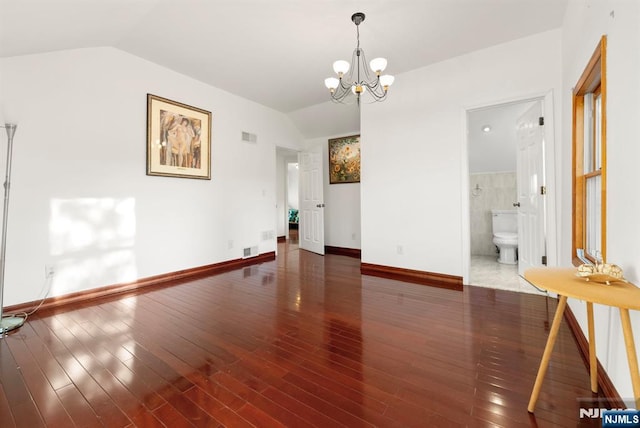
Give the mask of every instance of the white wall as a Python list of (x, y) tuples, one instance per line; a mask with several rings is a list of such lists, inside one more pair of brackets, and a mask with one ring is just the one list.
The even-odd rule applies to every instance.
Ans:
[[(361, 249), (361, 222), (360, 199), (360, 183), (329, 184), (328, 167), (328, 139), (352, 135), (357, 135), (358, 131), (353, 130), (342, 134), (313, 139), (304, 141), (306, 149), (321, 146), (321, 151), (326, 154), (323, 158), (323, 179), (325, 207), (324, 211), (325, 237), (325, 245), (343, 248), (356, 249)], [(367, 143), (361, 139), (361, 148)]]
[[(17, 121), (8, 234), (5, 306), (38, 299), (44, 277), (44, 264), (54, 265), (56, 271), (51, 295), (55, 296), (242, 257), (242, 247), (258, 244), (260, 253), (274, 250), (276, 246), (276, 145), (296, 149), (301, 138), (289, 118), (280, 113), (202, 83), (113, 48), (93, 48), (0, 59), (3, 121)], [(211, 111), (213, 115), (212, 138), (212, 180), (202, 180), (146, 176), (146, 96), (147, 92)], [(258, 144), (241, 143), (242, 130), (258, 134)], [(272, 235), (265, 240), (264, 232)]]
[(463, 276), (464, 245), (463, 221), (467, 218), (463, 211), (463, 198), (468, 199), (467, 152), (465, 142), (466, 109), (536, 96), (552, 90), (560, 94), (560, 30), (554, 30), (489, 48), (396, 76), (393, 91), (384, 103), (363, 105), (361, 126), (362, 144), (362, 261), (369, 263)]
[[(607, 262), (621, 265), (628, 280), (640, 285), (640, 201), (638, 187), (637, 169), (640, 156), (640, 131), (637, 126), (640, 110), (640, 3), (632, 0), (608, 1), (596, 2), (569, 2), (563, 26), (563, 83), (566, 88), (574, 87), (603, 34), (607, 35), (607, 147)], [(623, 398), (633, 397), (628, 364), (617, 310), (595, 305), (596, 341), (598, 357)], [(571, 94), (569, 90), (563, 93), (562, 106), (565, 119), (563, 124), (562, 179), (562, 231), (561, 252), (564, 264), (569, 264), (571, 256), (571, 139)], [(586, 334), (586, 310), (582, 302), (570, 300), (569, 304)], [(632, 310), (631, 317), (635, 335), (636, 351), (640, 355), (640, 315)]]
[(287, 163), (287, 204), (288, 208), (293, 209), (299, 210), (299, 171), (297, 159), (295, 161), (289, 160)]

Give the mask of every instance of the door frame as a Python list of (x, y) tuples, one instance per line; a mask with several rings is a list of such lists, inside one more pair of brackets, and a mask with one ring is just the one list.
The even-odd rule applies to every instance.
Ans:
[[(290, 201), (289, 198), (289, 194), (290, 190), (289, 183), (290, 182), (289, 165), (294, 164), (299, 164), (299, 160), (297, 157), (300, 152), (297, 152), (295, 160), (293, 157), (289, 158), (285, 158), (285, 207), (284, 211), (285, 221), (285, 236), (288, 241), (290, 239), (289, 232), (289, 220), (288, 222), (289, 214), (288, 210)], [(300, 183), (299, 182), (299, 172), (298, 175), (298, 182), (295, 191), (299, 194)], [(298, 204), (299, 207), (299, 201)]]
[(463, 284), (469, 284), (470, 278), (471, 249), (470, 244), (470, 187), (469, 156), (468, 113), (474, 110), (496, 106), (541, 100), (545, 119), (544, 132), (544, 166), (545, 174), (544, 181), (547, 189), (545, 204), (545, 219), (547, 227), (546, 246), (547, 266), (558, 266), (558, 255), (557, 218), (559, 218), (556, 208), (561, 205), (556, 200), (560, 193), (557, 188), (556, 181), (556, 142), (556, 135), (559, 131), (555, 125), (554, 93), (552, 89), (545, 92), (532, 94), (528, 96), (519, 97), (463, 107), (462, 112), (463, 133), (461, 153), (462, 160), (461, 177), (462, 236), (463, 240), (461, 258), (462, 262)]

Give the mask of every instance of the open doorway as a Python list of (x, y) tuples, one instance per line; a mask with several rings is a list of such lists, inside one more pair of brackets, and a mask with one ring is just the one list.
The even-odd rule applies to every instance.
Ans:
[(287, 161), (286, 195), (287, 195), (286, 213), (287, 219), (287, 239), (290, 244), (294, 245), (298, 245), (299, 241), (299, 164), (296, 158), (296, 161), (291, 160)]
[[(544, 240), (544, 236), (533, 239), (529, 220), (522, 215), (527, 213), (520, 206), (529, 207), (528, 195), (523, 195), (522, 189), (530, 187), (530, 183), (544, 182), (544, 133), (540, 130), (538, 145), (541, 172), (528, 170), (529, 156), (535, 157), (537, 153), (522, 147), (524, 132), (535, 124), (524, 122), (532, 115), (536, 115), (535, 126), (538, 126), (538, 113), (542, 118), (544, 99), (540, 98), (494, 105), (467, 111), (469, 185), (469, 246), (470, 254), (468, 283), (472, 285), (523, 292), (539, 293), (538, 291), (520, 277), (518, 266), (523, 259), (523, 254), (530, 254), (531, 245)], [(546, 232), (535, 229), (533, 233), (542, 235)]]
[(297, 165), (298, 163), (298, 152), (294, 150), (280, 147), (276, 147), (276, 175), (277, 191), (276, 214), (276, 226), (278, 242), (282, 243), (284, 242), (291, 243), (292, 237), (295, 241), (295, 246), (298, 243), (297, 238), (298, 234), (297, 227), (297, 212), (298, 198), (299, 178)]

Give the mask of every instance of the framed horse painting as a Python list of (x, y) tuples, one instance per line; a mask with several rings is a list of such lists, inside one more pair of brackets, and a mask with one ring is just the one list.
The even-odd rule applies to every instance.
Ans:
[(211, 112), (147, 93), (147, 175), (205, 179), (211, 179), (211, 129), (212, 117)]

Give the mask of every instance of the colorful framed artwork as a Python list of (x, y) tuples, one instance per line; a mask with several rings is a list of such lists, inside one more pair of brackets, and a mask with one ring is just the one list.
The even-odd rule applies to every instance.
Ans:
[(329, 172), (330, 184), (349, 183), (360, 183), (360, 135), (354, 135), (352, 136), (342, 137), (333, 139), (329, 139), (328, 145), (329, 155)]
[(211, 112), (147, 93), (147, 175), (203, 179), (211, 179), (211, 129), (212, 117)]

